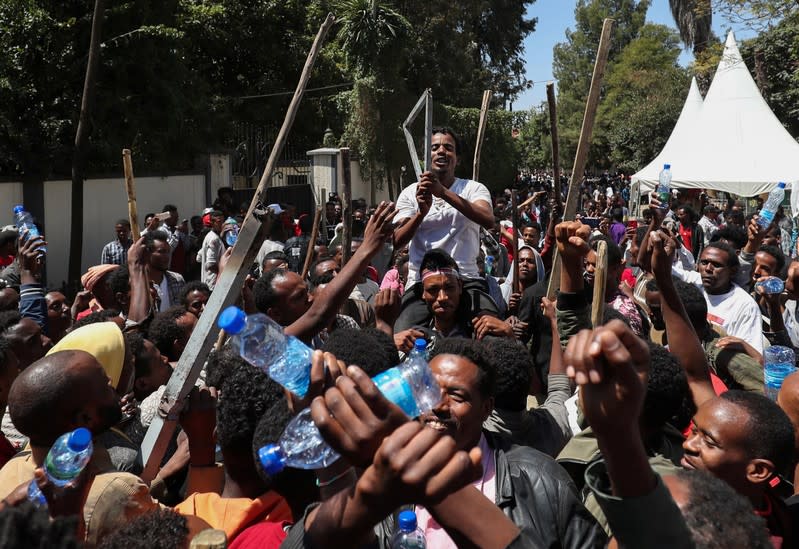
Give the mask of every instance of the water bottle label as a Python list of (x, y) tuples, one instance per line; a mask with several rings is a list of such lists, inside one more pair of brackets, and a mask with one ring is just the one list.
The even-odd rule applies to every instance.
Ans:
[(398, 406), (411, 418), (418, 416), (421, 413), (416, 404), (411, 386), (402, 375), (398, 368), (392, 368), (372, 378), (374, 383), (386, 398)]

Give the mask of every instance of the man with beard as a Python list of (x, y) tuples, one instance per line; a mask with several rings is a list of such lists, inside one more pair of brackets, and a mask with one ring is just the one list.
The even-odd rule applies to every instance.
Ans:
[[(118, 423), (122, 416), (119, 399), (102, 365), (88, 352), (72, 350), (53, 353), (38, 361), (19, 374), (9, 393), (9, 410), (15, 426), (30, 439), (30, 450), (22, 452), (9, 461), (0, 471), (0, 497), (5, 498), (20, 485), (34, 478), (34, 469), (42, 466), (50, 448), (58, 437), (80, 427), (88, 428), (94, 436), (100, 435)], [(146, 485), (137, 476), (115, 471), (111, 465), (107, 450), (96, 443), (88, 469), (93, 476), (84, 508), (86, 541), (92, 545), (133, 518), (156, 508)]]

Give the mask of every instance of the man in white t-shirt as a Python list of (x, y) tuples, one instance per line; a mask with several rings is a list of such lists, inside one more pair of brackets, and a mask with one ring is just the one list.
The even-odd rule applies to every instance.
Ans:
[(759, 307), (755, 301), (746, 291), (732, 281), (739, 266), (738, 256), (730, 246), (719, 242), (713, 242), (703, 249), (697, 263), (697, 271), (685, 271), (678, 260), (673, 266), (673, 273), (683, 280), (694, 284), (701, 289), (708, 305), (707, 319), (714, 325), (724, 329), (728, 335), (737, 337), (747, 342), (759, 352), (763, 352), (762, 314)]
[(400, 316), (395, 323), (395, 331), (401, 331), (429, 320), (429, 312), (421, 297), (421, 287), (418, 270), (424, 254), (435, 247), (450, 254), (458, 265), (464, 284), (464, 290), (470, 294), (475, 313), (498, 315), (497, 306), (489, 296), (486, 282), (479, 274), (476, 261), (479, 254), (481, 226), (490, 229), (494, 224), (490, 192), (479, 182), (454, 177), (461, 150), (460, 141), (450, 128), (434, 128), (431, 142), (432, 158), (431, 171), (423, 173), (420, 182), (412, 184), (403, 190), (398, 199), (395, 221), (401, 223), (394, 233), (394, 249), (399, 249), (409, 243), (409, 272)]
[(211, 225), (211, 229), (206, 236), (197, 257), (197, 261), (201, 264), (201, 281), (206, 284), (213, 290), (217, 280), (219, 272), (219, 262), (225, 250), (225, 246), (220, 237), (225, 218), (221, 211), (214, 210), (210, 215)]

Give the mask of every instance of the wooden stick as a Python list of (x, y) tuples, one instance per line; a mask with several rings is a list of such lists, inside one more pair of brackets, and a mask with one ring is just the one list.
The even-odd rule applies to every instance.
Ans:
[(601, 324), (602, 326), (605, 306), (605, 294), (607, 278), (608, 257), (607, 256), (607, 242), (603, 240), (599, 240), (597, 244), (593, 294), (592, 311), (591, 319), (593, 328), (598, 328)]
[(311, 237), (308, 247), (301, 275), (304, 280), (307, 276), (312, 260), (319, 231), (319, 227), (322, 211), (322, 206), (317, 206), (314, 218), (314, 225), (312, 230)]
[[(576, 154), (569, 184), (567, 199), (564, 207), (563, 216), (564, 221), (573, 220), (576, 214), (577, 204), (591, 140), (601, 89), (611, 44), (611, 33), (614, 20), (607, 17), (604, 22), (588, 97)], [(561, 260), (556, 249), (553, 258), (553, 265), (548, 286), (547, 297), (553, 300), (560, 283), (560, 264)]]
[(519, 214), (517, 206), (517, 190), (512, 188), (511, 193), (512, 221), (513, 226), (511, 236), (511, 244), (513, 251), (513, 282), (511, 290), (511, 294), (521, 290), (521, 283), (519, 279), (519, 248), (518, 244), (519, 222)]
[(472, 179), (477, 181), (479, 177), (479, 172), (482, 146), (484, 141), (488, 112), (492, 96), (492, 90), (485, 90), (483, 93), (482, 103), (479, 117), (479, 121), (474, 154)]
[[(142, 444), (142, 455), (145, 466), (140, 478), (149, 483), (155, 478), (167, 448), (175, 431), (180, 412), (199, 375), (216, 338), (218, 329), (216, 322), (219, 312), (236, 302), (243, 282), (262, 242), (261, 231), (263, 226), (260, 220), (253, 214), (270, 179), (277, 160), (280, 156), (298, 109), (314, 64), (326, 35), (334, 23), (334, 17), (330, 13), (321, 26), (308, 56), (293, 99), (289, 107), (258, 187), (254, 196), (238, 237), (237, 244), (206, 306), (205, 312), (200, 318), (166, 386), (158, 414), (154, 417)], [(264, 225), (269, 225), (271, 220), (267, 219)]]
[(137, 211), (137, 203), (131, 153), (130, 149), (123, 149), (122, 153), (125, 184), (128, 200), (128, 208), (129, 220), (131, 225), (132, 237), (134, 242), (138, 240), (141, 236)]
[(546, 85), (546, 90), (549, 109), (551, 143), (552, 151), (553, 175), (553, 184), (555, 192), (555, 197), (559, 207), (562, 212), (563, 206), (563, 200), (560, 181), (559, 150), (559, 143), (557, 119), (557, 107), (554, 87), (554, 83), (551, 82)]
[(350, 148), (339, 148), (340, 155), (342, 160), (342, 183), (341, 187), (342, 215), (343, 230), (341, 243), (342, 247), (342, 266), (348, 262), (352, 254), (351, 250), (352, 236), (352, 202), (351, 181)]

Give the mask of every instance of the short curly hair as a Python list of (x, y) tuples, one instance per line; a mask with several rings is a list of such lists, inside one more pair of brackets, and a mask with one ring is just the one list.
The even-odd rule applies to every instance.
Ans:
[(261, 371), (247, 363), (238, 363), (231, 368), (218, 388), (221, 394), (217, 407), (217, 437), (219, 445), (223, 450), (243, 451), (250, 452), (254, 433), (257, 425), (264, 413), (275, 403), (284, 399), (283, 388)]
[(726, 549), (732, 547), (744, 547), (754, 549), (769, 549), (773, 547), (769, 539), (764, 519), (756, 515), (748, 499), (738, 493), (726, 482), (704, 471), (676, 471), (675, 478), (687, 485), (689, 501), (680, 509), (697, 549)]
[(104, 309), (89, 314), (74, 323), (69, 331), (74, 331), (84, 326), (96, 323), (105, 322), (109, 321), (113, 318), (119, 316), (120, 312), (114, 309)]
[(190, 281), (183, 286), (179, 295), (181, 303), (186, 307), (189, 305), (188, 300), (188, 295), (195, 291), (199, 291), (206, 294), (210, 297), (211, 290), (208, 285), (202, 282), (198, 281)]
[(731, 390), (721, 394), (720, 398), (745, 410), (749, 418), (746, 425), (746, 440), (744, 446), (749, 453), (750, 457), (770, 460), (774, 465), (777, 473), (785, 473), (789, 465), (793, 464), (795, 438), (793, 426), (785, 413), (777, 404), (761, 394), (737, 390)]
[(396, 363), (392, 363), (383, 346), (372, 336), (356, 328), (340, 328), (331, 332), (323, 347), (323, 351), (331, 353), (348, 365), (358, 365), (370, 378), (396, 365)]
[[(662, 346), (649, 342), (651, 366), (647, 380), (647, 388), (642, 413), (645, 424), (652, 429), (658, 429), (668, 422), (681, 423), (693, 416), (695, 408), (685, 411), (686, 402), (692, 403), (691, 395), (685, 373), (677, 357)], [(681, 428), (685, 425), (675, 425), (675, 427)]]
[(98, 546), (98, 549), (173, 549), (177, 547), (186, 547), (188, 540), (189, 530), (186, 517), (170, 509), (162, 508), (143, 514), (128, 522), (117, 531), (103, 539)]
[(148, 329), (148, 338), (158, 349), (162, 354), (168, 357), (171, 361), (175, 361), (179, 359), (173, 347), (175, 341), (180, 339), (185, 335), (183, 330), (176, 321), (188, 313), (183, 305), (175, 305), (162, 312), (158, 313), (153, 319)]
[(430, 359), (440, 355), (455, 355), (467, 359), (476, 365), (478, 369), (478, 389), (484, 398), (494, 397), (496, 392), (496, 381), (497, 375), (496, 370), (485, 349), (483, 344), (478, 341), (469, 339), (452, 337), (441, 339), (437, 341), (435, 346), (431, 353)]
[(130, 278), (128, 266), (124, 265), (120, 265), (119, 268), (114, 269), (106, 278), (106, 282), (110, 290), (115, 297), (117, 293), (127, 293), (130, 289), (129, 278)]
[(496, 383), (495, 396), (498, 408), (514, 411), (525, 410), (534, 364), (532, 357), (525, 347), (514, 339), (506, 338), (492, 338), (484, 343), (486, 353), (496, 372)]

